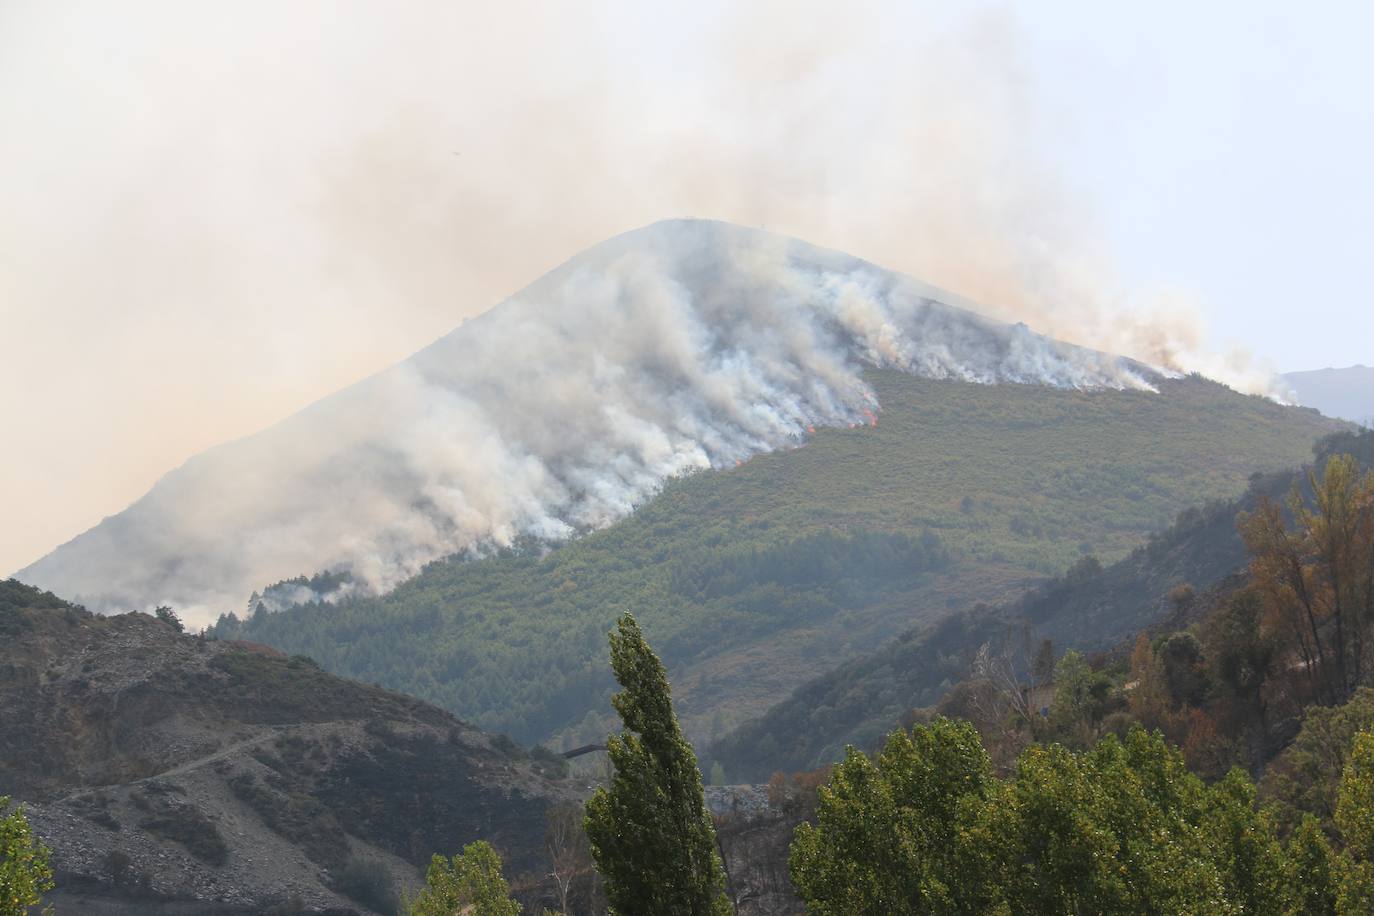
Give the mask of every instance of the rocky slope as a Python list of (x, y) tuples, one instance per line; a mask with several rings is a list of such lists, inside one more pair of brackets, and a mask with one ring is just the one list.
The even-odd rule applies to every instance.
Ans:
[(506, 739), (493, 738), (420, 701), (323, 673), (309, 659), (286, 657), (268, 648), (185, 636), (168, 623), (145, 614), (99, 617), (12, 581), (0, 584), (0, 794), (23, 801), (37, 835), (52, 848), (59, 889), (50, 900), (61, 913), (386, 912), (397, 891), (415, 886), (430, 856), (485, 837), (504, 852), (510, 875), (541, 875), (546, 808), (576, 794), (555, 760), (532, 760)]
[(727, 876), (727, 892), (738, 916), (791, 916), (802, 912), (803, 906), (793, 887), (788, 869), (788, 855), (795, 831), (807, 812), (773, 802), (765, 785), (741, 785), (737, 786), (707, 786), (706, 802), (715, 819), (717, 835)]

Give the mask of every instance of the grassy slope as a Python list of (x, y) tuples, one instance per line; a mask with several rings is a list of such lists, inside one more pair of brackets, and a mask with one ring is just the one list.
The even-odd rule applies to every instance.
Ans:
[[(490, 729), (506, 730), (527, 742), (559, 733), (575, 739), (603, 734), (609, 688), (604, 634), (618, 612), (634, 611), (672, 671), (680, 710), (695, 738), (708, 738), (763, 711), (798, 685), (922, 621), (977, 602), (1008, 599), (1041, 575), (1064, 569), (1086, 551), (1109, 563), (1120, 558), (1187, 506), (1239, 493), (1251, 471), (1297, 465), (1331, 424), (1313, 412), (1281, 407), (1195, 378), (1166, 383), (1161, 393), (1061, 391), (1029, 386), (979, 386), (883, 372), (870, 376), (884, 407), (877, 428), (819, 431), (804, 448), (757, 458), (738, 468), (678, 480), (629, 519), (539, 557), (510, 555), (473, 562), (441, 562), (385, 597), (294, 609), (220, 629), (221, 635), (252, 639), (312, 656), (330, 670), (416, 694)], [(764, 583), (724, 596), (701, 598), (675, 587), (675, 571), (720, 554), (780, 546), (817, 529), (936, 534), (954, 557), (949, 570), (866, 580), (840, 571), (824, 586)]]

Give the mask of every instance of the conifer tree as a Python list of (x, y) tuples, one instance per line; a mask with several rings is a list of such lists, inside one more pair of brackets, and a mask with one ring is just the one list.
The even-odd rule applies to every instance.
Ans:
[(713, 823), (705, 808), (701, 777), (692, 747), (683, 736), (672, 707), (669, 683), (662, 663), (651, 650), (633, 616), (626, 614), (617, 621), (617, 630), (610, 634), (612, 668), (622, 690), (611, 701), (624, 722), (624, 733), (608, 738), (608, 753), (614, 769), (610, 787), (599, 789), (587, 805), (586, 830), (612, 911), (620, 916), (715, 916), (732, 912), (724, 893), (724, 871), (717, 851)]

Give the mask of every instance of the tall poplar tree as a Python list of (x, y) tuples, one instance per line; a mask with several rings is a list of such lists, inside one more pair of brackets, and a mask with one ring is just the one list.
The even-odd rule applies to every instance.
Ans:
[(732, 913), (724, 891), (724, 870), (717, 850), (713, 824), (704, 802), (701, 777), (692, 747), (683, 736), (671, 704), (670, 687), (662, 663), (647, 644), (633, 615), (622, 615), (610, 637), (612, 668), (623, 690), (613, 697), (612, 704), (623, 720), (624, 732), (608, 739), (608, 752), (615, 771), (609, 788), (600, 788), (586, 806), (586, 830), (612, 912), (621, 916), (715, 916)]

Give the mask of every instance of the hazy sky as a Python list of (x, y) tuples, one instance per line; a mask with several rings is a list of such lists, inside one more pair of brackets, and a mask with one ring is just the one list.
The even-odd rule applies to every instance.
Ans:
[(712, 216), (800, 235), (951, 287), (1059, 336), (1246, 379), (1260, 369), (1374, 363), (1374, 306), (1363, 268), (1374, 245), (1371, 9), (1367, 4), (843, 4), (573, 4), (60, 2), (0, 3), (0, 442), (0, 575), (21, 566), (135, 499), (162, 473), (204, 447), (256, 430), (424, 345), (593, 242), (665, 216)]

